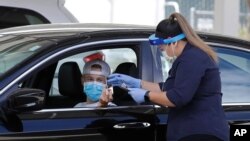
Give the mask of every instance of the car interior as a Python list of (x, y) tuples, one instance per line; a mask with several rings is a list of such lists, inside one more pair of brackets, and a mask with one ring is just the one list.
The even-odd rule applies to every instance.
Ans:
[[(96, 59), (99, 57), (105, 58), (102, 55), (93, 53), (87, 53), (87, 56), (80, 53), (66, 58), (62, 59), (55, 63), (48, 66), (32, 76), (21, 84), (21, 87), (36, 88), (41, 89), (45, 91), (47, 95), (45, 100), (44, 109), (63, 108), (72, 108), (78, 103), (86, 101), (86, 96), (83, 91), (83, 88), (81, 80), (82, 73), (81, 72), (81, 67), (82, 69), (85, 61), (89, 61), (89, 58)], [(135, 62), (131, 61), (128, 62), (126, 59), (122, 58), (117, 62), (110, 62), (107, 58), (107, 61), (105, 60), (110, 66), (112, 69), (112, 73), (119, 73), (129, 75), (133, 77), (139, 77), (139, 72)], [(119, 87), (113, 87), (113, 103), (119, 106), (123, 106), (136, 105), (136, 103), (128, 93), (127, 91)], [(122, 57), (118, 53), (117, 57)], [(118, 61), (114, 57), (113, 61), (114, 60)], [(78, 58), (81, 57), (81, 60)], [(119, 51), (115, 51), (116, 53)]]
[[(114, 92), (113, 97), (114, 98), (113, 102), (117, 105), (135, 105), (136, 103), (132, 98), (131, 96), (127, 94), (127, 91), (119, 87), (115, 87), (113, 88)], [(138, 69), (136, 65), (134, 63), (130, 62), (126, 62), (119, 64), (114, 72), (115, 73), (119, 73), (128, 75), (133, 77), (138, 78)]]
[[(83, 92), (82, 89), (83, 89), (81, 81), (81, 73), (78, 64), (75, 62), (64, 62), (60, 67), (58, 77), (58, 86), (60, 94), (61, 95), (52, 96), (47, 98), (46, 103), (46, 107), (44, 108), (57, 108), (74, 107), (77, 103), (81, 102), (86, 101), (86, 96)], [(135, 105), (136, 103), (132, 98), (131, 96), (127, 94), (127, 91), (119, 87), (114, 87), (113, 90), (114, 90), (113, 99), (113, 103), (120, 106), (125, 105)], [(119, 64), (114, 72), (115, 73), (119, 73), (129, 75), (133, 77), (137, 77), (138, 75), (138, 70), (135, 64), (131, 62), (126, 62)]]
[(86, 100), (86, 97), (83, 93), (82, 95), (82, 90), (83, 88), (81, 84), (81, 73), (77, 63), (75, 62), (64, 62), (60, 67), (58, 77), (58, 82), (60, 95), (59, 95), (48, 97), (46, 104), (46, 108), (54, 108), (73, 107), (78, 103)]

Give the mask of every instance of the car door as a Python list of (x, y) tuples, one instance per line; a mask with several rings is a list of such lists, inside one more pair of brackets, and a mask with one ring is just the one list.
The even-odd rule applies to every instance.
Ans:
[[(155, 129), (158, 122), (159, 121), (155, 115), (155, 106), (150, 104), (137, 105), (125, 92), (122, 99), (117, 100), (117, 106), (104, 108), (90, 107), (74, 108), (74, 102), (79, 102), (70, 94), (61, 94), (63, 93), (58, 86), (59, 77), (58, 72), (62, 64), (69, 62), (75, 62), (81, 71), (84, 64), (84, 60), (95, 53), (103, 53), (105, 56), (114, 73), (119, 64), (127, 62), (135, 63), (138, 68), (136, 74), (138, 78), (146, 76), (141, 67), (148, 67), (142, 59), (144, 52), (142, 49), (144, 40), (134, 40), (130, 42), (127, 40), (113, 40), (111, 41), (105, 41), (104, 43), (96, 42), (98, 43), (93, 42), (89, 45), (83, 44), (69, 47), (66, 49), (57, 51), (56, 55), (50, 54), (50, 57), (46, 56), (39, 58), (42, 61), (38, 64), (33, 64), (26, 76), (20, 79), (19, 83), (15, 85), (21, 88), (27, 87), (43, 89), (47, 95), (43, 109), (38, 111), (17, 113), (17, 118), (21, 119), (22, 129), (7, 130), (5, 126), (0, 126), (0, 140), (66, 140), (79, 141), (86, 140), (101, 141), (124, 140), (156, 140), (157, 133)], [(63, 82), (65, 85), (75, 83), (75, 81), (70, 82)], [(147, 75), (147, 79), (154, 79)], [(119, 106), (121, 100), (125, 101)], [(71, 70), (69, 74), (75, 73)], [(132, 55), (128, 53), (132, 51)], [(147, 70), (151, 70), (149, 66)]]

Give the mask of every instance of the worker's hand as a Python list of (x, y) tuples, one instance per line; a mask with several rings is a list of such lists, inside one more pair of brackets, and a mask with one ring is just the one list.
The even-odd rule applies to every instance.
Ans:
[(108, 83), (109, 85), (118, 86), (124, 88), (140, 88), (141, 86), (141, 80), (136, 78), (134, 78), (130, 76), (122, 74), (116, 73), (115, 74), (111, 74), (108, 78)]
[(111, 102), (113, 99), (113, 89), (111, 88), (106, 88), (108, 89), (104, 89), (101, 96), (100, 95), (99, 104), (98, 106), (101, 107), (107, 107), (109, 102)]
[(143, 103), (144, 101), (145, 103), (144, 97), (147, 91), (147, 90), (142, 89), (138, 88), (128, 88), (129, 91), (128, 92), (129, 96), (130, 94), (132, 98), (139, 104)]

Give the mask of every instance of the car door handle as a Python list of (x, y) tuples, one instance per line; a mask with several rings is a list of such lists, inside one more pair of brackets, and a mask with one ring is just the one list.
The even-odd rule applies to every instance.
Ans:
[(127, 123), (120, 123), (113, 126), (113, 128), (118, 129), (123, 129), (138, 128), (146, 128), (150, 127), (151, 124), (147, 122), (129, 122)]

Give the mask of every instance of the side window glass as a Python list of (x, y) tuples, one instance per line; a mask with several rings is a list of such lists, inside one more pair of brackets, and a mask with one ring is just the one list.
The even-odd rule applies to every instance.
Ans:
[[(249, 96), (250, 88), (250, 54), (249, 52), (241, 51), (233, 49), (220, 48), (216, 48), (216, 52), (218, 53), (219, 61), (219, 65), (221, 73), (222, 88), (223, 98), (223, 103), (242, 102), (250, 102), (250, 94)], [(165, 81), (168, 76), (168, 72), (171, 67), (171, 65), (162, 55), (161, 57), (163, 80), (161, 81)]]
[[(111, 73), (116, 73), (114, 72), (121, 71), (118, 73), (128, 73), (128, 75), (138, 75), (138, 71), (134, 71), (128, 68), (132, 63), (136, 70), (137, 62), (137, 58), (135, 53), (133, 49), (127, 48), (119, 48), (117, 49), (107, 49), (91, 51), (86, 52), (77, 54), (63, 59), (59, 61), (56, 69), (51, 88), (49, 96), (50, 97), (48, 98), (53, 100), (48, 100), (50, 105), (50, 107), (60, 107), (60, 103), (61, 104), (65, 103), (65, 108), (66, 106), (67, 101), (73, 102), (72, 101), (73, 97), (77, 96), (72, 93), (76, 93), (84, 95), (85, 99), (80, 99), (76, 100), (74, 104), (76, 104), (80, 102), (85, 102), (86, 100), (86, 96), (83, 92), (83, 89), (77, 89), (81, 92), (76, 92), (77, 88), (73, 88), (72, 84), (76, 82), (60, 82), (58, 81), (65, 80), (70, 80), (66, 78), (65, 79), (61, 79), (58, 77), (67, 77), (71, 70), (66, 70), (67, 74), (59, 74), (60, 69), (66, 65), (63, 64), (67, 63), (72, 65), (76, 63), (76, 65), (80, 71), (80, 78), (83, 71), (83, 68), (86, 61), (92, 60), (97, 58), (102, 59), (108, 63), (111, 69)], [(59, 83), (66, 83), (64, 88), (61, 88), (59, 87), (64, 85), (59, 85)], [(64, 102), (58, 102), (58, 100), (60, 101), (64, 98)], [(67, 107), (74, 107), (71, 104)], [(70, 88), (72, 88), (75, 90), (70, 90)], [(69, 88), (65, 89), (66, 86), (67, 87)]]
[(223, 98), (223, 103), (242, 102), (250, 102), (250, 94), (249, 96), (250, 88), (250, 54), (249, 52), (241, 51), (233, 49), (217, 48), (217, 52), (219, 57), (219, 65), (221, 73), (222, 88)]

